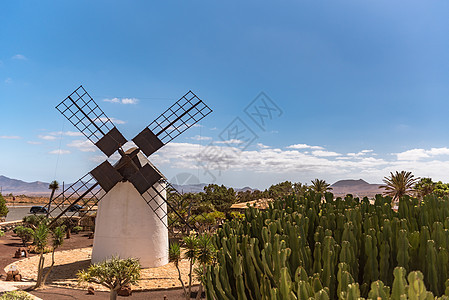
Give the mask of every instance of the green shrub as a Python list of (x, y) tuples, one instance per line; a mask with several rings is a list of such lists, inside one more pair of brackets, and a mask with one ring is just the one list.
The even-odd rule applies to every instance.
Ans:
[(230, 213), (231, 217), (234, 219), (240, 220), (244, 220), (244, 214), (241, 214), (243, 213), (233, 211), (233, 212)]
[(17, 236), (21, 238), (23, 244), (25, 247), (27, 243), (32, 241), (33, 240), (34, 232), (32, 228), (21, 226), (16, 226), (13, 230), (13, 231)]
[(6, 202), (1, 193), (0, 195), (0, 217), (6, 217), (7, 213), (8, 215), (9, 210), (6, 205)]
[(32, 300), (33, 298), (27, 293), (23, 291), (9, 291), (11, 292), (7, 292), (0, 296), (0, 300)]
[(82, 231), (83, 228), (80, 226), (76, 226), (72, 228), (72, 232), (76, 234)]
[(91, 265), (87, 270), (82, 270), (77, 273), (78, 280), (80, 283), (89, 282), (100, 284), (110, 289), (110, 299), (116, 299), (118, 290), (125, 285), (134, 284), (140, 279), (140, 264), (138, 260), (134, 258), (121, 259), (118, 257), (112, 257), (112, 258), (103, 262)]
[(45, 215), (29, 215), (22, 218), (23, 223), (29, 227), (36, 228), (42, 222), (46, 221), (47, 219)]
[(0, 232), (0, 237), (4, 236), (4, 233), (1, 229)]

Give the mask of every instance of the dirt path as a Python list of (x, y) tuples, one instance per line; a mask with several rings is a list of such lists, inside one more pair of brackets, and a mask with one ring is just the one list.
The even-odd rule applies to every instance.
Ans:
[[(94, 295), (87, 295), (86, 290), (78, 289), (66, 288), (59, 286), (50, 286), (45, 289), (31, 292), (31, 294), (43, 299), (61, 300), (72, 299), (90, 299), (94, 300), (101, 299), (109, 299), (109, 293), (104, 291), (96, 291)], [(22, 247), (21, 239), (17, 237), (11, 232), (7, 232), (4, 237), (0, 237), (0, 280), (5, 280), (6, 275), (3, 269), (10, 264), (19, 261), (20, 259), (13, 258), (15, 252), (17, 248)], [(136, 299), (159, 299), (163, 300), (165, 296), (167, 300), (173, 300), (184, 299), (182, 289), (172, 289), (162, 290), (158, 290), (148, 291), (149, 290), (134, 291), (131, 297), (127, 298)], [(87, 235), (80, 234), (78, 235), (72, 234), (71, 239), (65, 239), (63, 246), (60, 247), (60, 251), (84, 248), (91, 247), (93, 243), (93, 239), (88, 239)], [(144, 277), (150, 278), (153, 275), (148, 274)], [(32, 254), (29, 256), (32, 257), (36, 255)], [(172, 282), (169, 286), (173, 286)], [(195, 287), (192, 291), (196, 291)], [(168, 269), (170, 266), (166, 265)], [(119, 297), (120, 299), (125, 297)]]

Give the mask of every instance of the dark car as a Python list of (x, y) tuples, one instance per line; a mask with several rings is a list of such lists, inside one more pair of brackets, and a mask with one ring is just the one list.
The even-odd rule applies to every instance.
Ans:
[(80, 211), (83, 207), (83, 206), (76, 204), (74, 205), (67, 211), (72, 212), (76, 212)]
[(33, 206), (32, 208), (31, 206), (30, 213), (36, 214), (38, 213), (42, 213), (44, 214), (48, 213), (48, 211), (46, 207), (40, 206)]

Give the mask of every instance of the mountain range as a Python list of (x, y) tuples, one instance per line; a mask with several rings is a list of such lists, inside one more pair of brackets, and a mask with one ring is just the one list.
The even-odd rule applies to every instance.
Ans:
[[(8, 178), (8, 177), (0, 175), (0, 190), (3, 195), (7, 195), (11, 193), (15, 195), (42, 196), (46, 196), (50, 194), (50, 190), (48, 189), (49, 183), (39, 181), (29, 182), (25, 182), (21, 180)], [(361, 179), (357, 180), (340, 180), (331, 185), (332, 188), (331, 192), (336, 196), (344, 196), (349, 193), (359, 197), (363, 197), (365, 196), (372, 197), (376, 194), (380, 193), (384, 190), (379, 189), (380, 184), (371, 184)], [(181, 193), (187, 193), (191, 192), (196, 193), (203, 191), (203, 188), (208, 185), (204, 183), (200, 183), (196, 184), (185, 184), (187, 185), (171, 184)], [(249, 187), (242, 188), (233, 188), (237, 191), (256, 190)], [(70, 183), (65, 186), (70, 186)]]

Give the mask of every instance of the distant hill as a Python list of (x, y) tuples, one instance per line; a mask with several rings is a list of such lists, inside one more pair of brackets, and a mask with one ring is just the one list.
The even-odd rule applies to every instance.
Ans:
[[(25, 182), (21, 180), (8, 178), (8, 177), (0, 175), (0, 185), (3, 195), (7, 195), (11, 193), (15, 195), (42, 196), (49, 196), (51, 192), (48, 188), (50, 183), (46, 182), (37, 181), (33, 182)], [(181, 193), (196, 193), (204, 191), (204, 187), (208, 185), (204, 183), (200, 183), (196, 184), (186, 184), (188, 185), (171, 184)], [(233, 188), (236, 192), (249, 190), (253, 191), (255, 189), (248, 187), (242, 188)], [(65, 185), (68, 187), (72, 184), (70, 183)], [(62, 186), (60, 188), (62, 191)]]
[(351, 194), (358, 197), (373, 197), (377, 194), (381, 194), (384, 190), (379, 187), (383, 184), (371, 184), (361, 179), (355, 180), (350, 179), (346, 180), (342, 180), (338, 181), (331, 185), (332, 189), (332, 193), (336, 196), (344, 196), (348, 194)]
[[(12, 179), (5, 176), (0, 175), (0, 185), (3, 196), (12, 193), (15, 195), (42, 196), (49, 196), (51, 191), (48, 189), (49, 183), (40, 181), (28, 182), (16, 179)], [(331, 185), (332, 189), (332, 193), (336, 196), (344, 196), (347, 194), (352, 194), (355, 196), (362, 197), (366, 196), (373, 197), (377, 194), (382, 193), (384, 189), (380, 189), (381, 184), (370, 184), (362, 179), (354, 180), (348, 179), (350, 180), (340, 180)], [(202, 192), (207, 184), (203, 183), (199, 183), (197, 184), (186, 184), (188, 185), (171, 184), (181, 193), (188, 193), (192, 192), (195, 193)], [(242, 188), (234, 188), (235, 192), (251, 190), (252, 191), (256, 190), (249, 187), (244, 187)], [(67, 188), (71, 184), (66, 184)]]
[(51, 191), (48, 189), (49, 183), (39, 181), (31, 182), (25, 182), (21, 180), (13, 179), (0, 175), (0, 184), (1, 190), (3, 195), (8, 195), (6, 194), (12, 193), (16, 195), (22, 195), (20, 194), (37, 196), (40, 195), (49, 195)]

